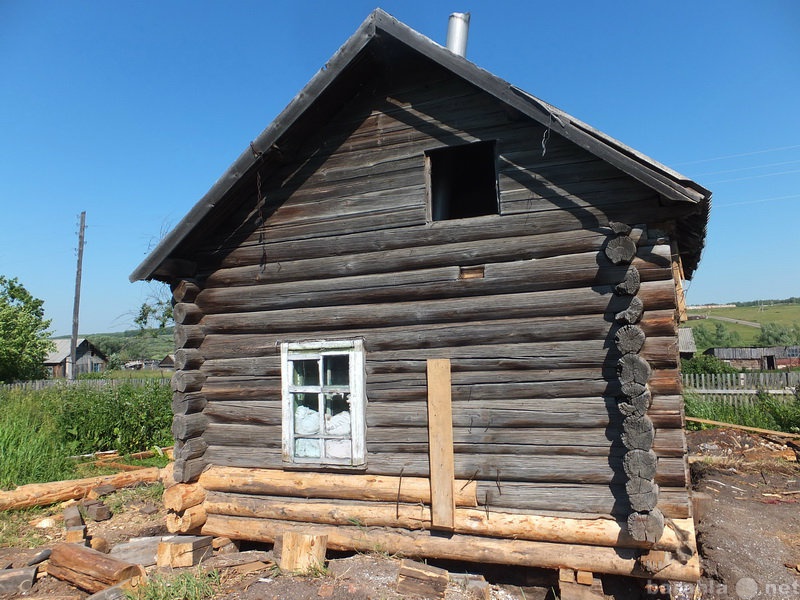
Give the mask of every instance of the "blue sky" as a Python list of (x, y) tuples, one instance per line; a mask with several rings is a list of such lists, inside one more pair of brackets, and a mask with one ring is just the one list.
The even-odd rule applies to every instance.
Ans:
[[(130, 284), (127, 277), (161, 236), (179, 220), (378, 4), (361, 0), (332, 2), (281, 2), (0, 0), (0, 223), (0, 274), (18, 278), (44, 305), (55, 335), (69, 334), (71, 327), (79, 212), (87, 211), (80, 331), (83, 335), (132, 328), (133, 313), (150, 292), (147, 283)], [(448, 15), (456, 10), (472, 12), (468, 59), (710, 188), (714, 194), (707, 249), (687, 296), (690, 304), (800, 296), (798, 257), (800, 199), (800, 4), (794, 0), (724, 1), (670, 1), (451, 2), (387, 0), (380, 7), (437, 42), (444, 43)]]

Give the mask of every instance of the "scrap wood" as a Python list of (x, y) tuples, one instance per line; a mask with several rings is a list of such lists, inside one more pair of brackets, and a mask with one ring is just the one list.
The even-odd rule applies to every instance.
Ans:
[(107, 484), (112, 485), (116, 488), (128, 487), (144, 483), (153, 483), (159, 480), (159, 467), (148, 467), (129, 472), (125, 472), (112, 475), (37, 484), (28, 484), (9, 491), (0, 491), (0, 510), (10, 510), (54, 504), (66, 500), (73, 500), (85, 497), (92, 488)]
[(699, 418), (693, 417), (685, 417), (686, 421), (735, 429), (759, 433), (784, 438), (800, 439), (800, 434), (796, 433), (790, 433), (765, 429), (740, 425)]

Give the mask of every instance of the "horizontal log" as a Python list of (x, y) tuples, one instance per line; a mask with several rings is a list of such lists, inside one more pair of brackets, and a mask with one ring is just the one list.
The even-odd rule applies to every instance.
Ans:
[(200, 350), (193, 348), (179, 348), (175, 351), (174, 358), (175, 370), (190, 370), (199, 369), (203, 363), (204, 358)]
[(174, 392), (196, 392), (201, 390), (206, 377), (201, 371), (177, 371), (172, 375), (171, 386)]
[(197, 305), (193, 303), (183, 302), (178, 302), (173, 307), (173, 317), (176, 324), (187, 325), (192, 325), (197, 323), (204, 317), (203, 313)]
[[(419, 301), (446, 298), (490, 295), (575, 288), (600, 285), (615, 285), (625, 277), (626, 266), (605, 265), (597, 253), (590, 252), (571, 256), (504, 263), (492, 263), (485, 265), (485, 277), (481, 279), (459, 280), (459, 267), (455, 266), (382, 274), (288, 282), (263, 285), (205, 289), (197, 298), (197, 305), (207, 314), (272, 310), (300, 307), (349, 305), (393, 301)], [(640, 259), (633, 261), (643, 281), (657, 281), (671, 278), (669, 245), (652, 248), (647, 261)], [(213, 320), (203, 319), (207, 333), (213, 332)], [(253, 324), (242, 323), (241, 332), (253, 331)]]
[(45, 506), (59, 502), (86, 497), (91, 489), (104, 485), (110, 485), (117, 489), (145, 483), (153, 483), (159, 480), (159, 467), (152, 467), (112, 475), (46, 483), (28, 484), (9, 491), (0, 491), (0, 510), (14, 510), (36, 506)]
[(173, 477), (176, 482), (181, 483), (189, 483), (197, 480), (200, 475), (208, 466), (211, 462), (205, 457), (205, 453), (201, 457), (190, 459), (183, 459), (179, 458), (174, 461), (173, 472)]
[(196, 413), (187, 415), (173, 415), (172, 434), (178, 440), (186, 440), (201, 435), (208, 423), (208, 418), (202, 413)]
[(181, 512), (189, 508), (200, 504), (204, 501), (206, 494), (205, 488), (196, 483), (191, 484), (176, 484), (165, 489), (162, 498), (164, 506), (167, 510), (175, 512)]
[[(481, 506), (493, 510), (517, 512), (534, 511), (538, 514), (551, 514), (612, 515), (626, 519), (632, 510), (624, 484), (601, 485), (597, 484), (568, 484), (517, 482), (505, 482), (499, 489), (495, 481), (479, 481), (477, 488), (478, 501)], [(661, 487), (659, 491), (658, 508), (668, 517), (674, 519), (682, 519), (690, 517), (688, 491), (685, 487)]]
[[(522, 540), (502, 540), (457, 534), (445, 537), (437, 536), (425, 531), (410, 532), (402, 530), (383, 531), (343, 526), (314, 526), (315, 533), (328, 536), (328, 549), (372, 552), (379, 548), (387, 552), (413, 557), (422, 557), (556, 569), (567, 568), (603, 573), (649, 578), (654, 576), (638, 565), (639, 550), (629, 550)], [(308, 524), (262, 519), (210, 515), (202, 530), (203, 534), (274, 543), (276, 538), (288, 531), (307, 531)], [(694, 582), (700, 578), (699, 560), (695, 554), (685, 565), (675, 561), (657, 574), (659, 578)]]
[(129, 563), (87, 547), (77, 544), (68, 544), (62, 543), (54, 545), (50, 556), (47, 569), (48, 575), (61, 579), (91, 593), (98, 592), (108, 587), (136, 577), (141, 582), (147, 578), (143, 566)]
[(190, 507), (180, 512), (169, 512), (166, 516), (166, 524), (167, 530), (171, 533), (185, 534), (198, 532), (207, 519), (207, 514), (205, 504), (199, 504)]
[[(299, 472), (288, 472), (274, 469), (252, 468), (245, 469), (215, 465), (201, 475), (199, 483), (205, 490), (227, 492), (234, 491), (239, 493), (281, 496), (300, 496), (309, 498), (356, 499), (380, 501), (430, 504), (430, 481), (426, 478), (382, 476), (378, 475)], [(456, 506), (471, 507), (477, 506), (475, 481), (455, 481), (454, 486)]]
[(187, 439), (177, 439), (175, 444), (174, 453), (174, 460), (181, 460), (185, 461), (201, 457), (204, 453), (208, 446), (207, 441), (201, 437), (194, 437)]
[[(258, 341), (258, 336), (265, 334), (357, 330), (443, 323), (538, 317), (542, 319), (553, 317), (588, 315), (613, 315), (626, 309), (633, 300), (626, 297), (615, 296), (610, 286), (501, 295), (492, 296), (491, 301), (478, 297), (431, 300), (424, 302), (397, 302), (351, 306), (340, 306), (333, 312), (328, 307), (316, 308), (300, 308), (225, 315), (209, 315), (203, 320), (210, 336), (201, 344), (205, 359), (255, 356), (274, 354), (276, 348), (267, 343)], [(646, 303), (648, 312), (675, 309), (674, 284), (671, 280), (643, 283), (639, 298)], [(239, 330), (249, 324), (258, 332), (249, 339), (242, 333), (234, 339), (214, 335), (215, 331)], [(659, 331), (647, 331), (648, 335), (660, 335)], [(196, 335), (202, 341), (203, 330)]]
[[(268, 497), (216, 492), (210, 492), (203, 506), (209, 514), (216, 514), (337, 525), (359, 525), (365, 527), (390, 527), (414, 530), (431, 528), (431, 508), (426, 505), (345, 501), (332, 502), (281, 497)], [(505, 538), (583, 544), (613, 547), (650, 547), (628, 536), (626, 522), (607, 518), (581, 519), (488, 511), (480, 509), (456, 508), (454, 519), (454, 531), (458, 533)], [(682, 538), (668, 527), (655, 548), (672, 551), (684, 548)], [(689, 526), (682, 521), (672, 525), (685, 530)]]
[(174, 330), (174, 342), (176, 348), (196, 348), (201, 344), (205, 335), (203, 328), (199, 325), (184, 325), (176, 324)]
[(196, 413), (201, 412), (205, 407), (207, 403), (206, 397), (200, 392), (174, 392), (172, 399), (172, 409), (174, 414), (181, 415)]
[[(457, 454), (455, 458), (455, 469), (456, 477), (463, 480), (484, 480), (501, 482), (539, 482), (599, 484), (624, 483), (627, 479), (622, 466), (622, 458), (613, 456), (542, 456), (537, 461), (528, 456), (509, 455), (505, 454), (479, 455)], [(211, 464), (234, 467), (257, 468), (266, 465), (280, 466), (283, 462), (280, 448), (216, 446), (211, 444), (203, 457)], [(369, 452), (367, 462), (370, 474), (400, 476), (427, 478), (429, 474), (429, 460), (426, 454), (388, 454)], [(656, 482), (662, 485), (676, 487), (685, 485), (684, 459), (665, 457), (659, 460)]]
[(172, 285), (172, 295), (176, 303), (193, 303), (197, 295), (200, 291), (200, 288), (195, 280), (191, 279), (181, 279)]

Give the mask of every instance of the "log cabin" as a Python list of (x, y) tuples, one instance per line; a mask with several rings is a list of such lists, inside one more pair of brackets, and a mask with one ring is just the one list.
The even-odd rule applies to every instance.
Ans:
[(700, 577), (687, 472), (677, 330), (683, 306), (682, 281), (692, 277), (703, 249), (711, 195), (708, 190), (476, 65), (377, 9), (134, 271), (130, 279), (168, 282), (175, 298), (174, 484), (165, 491), (170, 529), (272, 543), (288, 532), (326, 534), (330, 548), (655, 578), (692, 581)]

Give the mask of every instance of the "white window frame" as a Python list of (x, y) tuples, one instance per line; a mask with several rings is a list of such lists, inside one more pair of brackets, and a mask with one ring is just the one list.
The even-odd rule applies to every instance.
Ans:
[[(282, 410), (282, 449), (283, 461), (288, 464), (353, 467), (363, 467), (366, 463), (366, 451), (365, 434), (366, 426), (365, 411), (366, 403), (363, 340), (319, 340), (321, 341), (281, 342)], [(295, 457), (295, 415), (293, 393), (322, 393), (322, 379), (319, 386), (297, 386), (292, 383), (293, 360), (319, 359), (323, 356), (347, 354), (350, 358), (349, 363), (349, 387), (351, 459), (325, 457)], [(324, 436), (322, 426), (319, 437)], [(324, 418), (324, 414), (320, 414), (320, 419)]]

